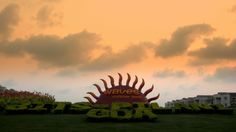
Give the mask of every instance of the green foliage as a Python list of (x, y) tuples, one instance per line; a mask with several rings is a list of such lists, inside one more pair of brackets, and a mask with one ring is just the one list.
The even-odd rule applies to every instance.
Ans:
[(201, 109), (201, 113), (205, 114), (209, 114), (214, 113), (214, 109), (208, 104), (200, 104), (199, 107)]
[(181, 104), (180, 103), (176, 103), (174, 106), (174, 113), (177, 114), (182, 113), (181, 106)]
[(150, 109), (149, 104), (140, 102), (136, 102), (134, 103), (133, 104), (133, 108), (138, 109), (149, 109), (149, 107)]
[(0, 99), (0, 112), (4, 111), (5, 107), (6, 107), (6, 103), (4, 99)]
[(220, 104), (211, 104), (213, 105), (209, 105), (214, 109), (216, 110), (223, 109), (224, 109), (224, 105)]
[(48, 113), (48, 109), (43, 106), (46, 104), (44, 104), (40, 102), (39, 103), (31, 104), (30, 109), (29, 107), (27, 111), (29, 112), (27, 113), (34, 114), (44, 114)]
[(95, 104), (91, 106), (93, 107), (91, 108), (96, 109), (109, 109), (110, 108), (108, 104)]
[(28, 105), (29, 104), (21, 104), (19, 105), (13, 104), (11, 105), (7, 105), (5, 108), (5, 112), (6, 110), (7, 114), (26, 114), (27, 113)]
[(70, 113), (75, 114), (86, 114), (92, 107), (90, 103), (86, 102), (80, 102), (72, 104), (69, 110)]
[(11, 105), (16, 104), (14, 105), (19, 104), (21, 104), (25, 102), (35, 102), (39, 101), (44, 103), (48, 103), (51, 104), (55, 102), (54, 96), (52, 96), (46, 93), (36, 92), (22, 91), (10, 90), (6, 90), (2, 92), (0, 92), (0, 100), (5, 100), (3, 101), (7, 104), (13, 104)]
[(200, 113), (201, 108), (200, 110), (199, 105), (200, 104), (194, 103), (190, 104), (189, 105), (189, 106), (192, 110), (193, 113)]
[(113, 110), (126, 109), (131, 109), (132, 108), (132, 104), (131, 103), (123, 102), (114, 102), (116, 103), (112, 103), (111, 108)]
[(69, 102), (56, 102), (55, 105), (55, 107), (52, 112), (55, 114), (60, 114), (67, 113), (71, 105), (71, 103)]
[(182, 114), (183, 113), (192, 113), (192, 109), (189, 105), (185, 104), (180, 104)]
[(159, 109), (160, 108), (158, 104), (159, 103), (151, 103), (150, 106), (152, 110)]
[(87, 114), (86, 114), (89, 120), (94, 121), (104, 121), (109, 119), (110, 114), (109, 110), (105, 109), (91, 109), (90, 112), (89, 110)]
[(129, 121), (132, 117), (132, 110), (126, 109), (112, 109), (111, 112), (111, 119), (118, 121)]

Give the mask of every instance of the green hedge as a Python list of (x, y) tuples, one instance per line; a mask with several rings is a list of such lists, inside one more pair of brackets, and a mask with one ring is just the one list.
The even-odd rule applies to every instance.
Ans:
[(112, 103), (111, 108), (113, 110), (126, 109), (132, 109), (132, 104), (127, 102), (114, 102), (116, 103)]
[[(126, 109), (131, 111), (132, 112), (132, 116), (134, 116), (135, 112), (139, 109), (143, 110), (148, 109), (146, 110), (151, 110), (153, 114), (169, 114), (176, 113), (174, 114), (183, 113), (190, 113), (192, 114), (194, 113), (205, 114), (203, 113), (210, 114), (214, 113), (219, 114), (233, 114), (235, 110), (227, 108), (226, 107), (225, 109), (223, 105), (217, 105), (199, 104), (195, 103), (187, 105), (178, 103), (179, 104), (175, 104), (175, 107), (171, 109), (169, 108), (162, 108), (156, 103), (147, 104), (143, 103), (133, 103), (133, 104), (125, 102), (117, 102), (110, 105), (111, 106), (104, 104), (99, 104), (91, 105), (90, 103), (86, 102), (80, 102), (72, 104), (69, 102), (56, 102), (51, 104), (46, 103), (46, 104), (40, 101), (34, 101), (28, 102), (30, 101), (19, 102), (15, 101), (6, 103), (6, 102), (0, 100), (0, 112), (2, 113), (13, 114), (44, 114), (48, 113), (61, 114), (69, 113), (76, 114), (85, 114), (92, 109), (104, 109), (109, 110), (110, 114), (109, 117), (115, 120), (116, 116), (115, 109), (116, 110), (121, 110), (120, 112), (118, 111), (118, 115), (117, 116), (121, 116), (118, 120), (122, 120), (122, 118), (126, 119), (126, 117), (122, 117), (119, 113), (123, 114), (122, 113), (122, 110), (127, 111), (126, 110)], [(138, 115), (135, 115), (135, 119), (137, 117), (138, 119)], [(146, 114), (141, 114), (144, 115)]]
[(160, 108), (158, 104), (159, 103), (152, 103), (151, 102), (150, 107), (152, 110), (159, 109)]
[(136, 109), (134, 110), (133, 119), (136, 121), (155, 121), (157, 119), (157, 115), (153, 113), (151, 109), (142, 109), (138, 108), (140, 109)]
[(110, 111), (106, 109), (91, 109), (90, 112), (89, 110), (87, 114), (86, 114), (89, 120), (94, 121), (105, 121), (109, 119), (110, 115)]
[(52, 112), (55, 114), (59, 114), (68, 113), (69, 109), (71, 105), (71, 103), (69, 102), (56, 102), (54, 106), (54, 108)]
[(112, 119), (116, 121), (128, 121), (132, 119), (132, 110), (126, 109), (112, 109), (110, 114), (111, 118)]
[(201, 113), (204, 114), (210, 114), (214, 113), (214, 108), (213, 108), (208, 104), (200, 104), (199, 107), (201, 109)]
[(74, 114), (86, 114), (91, 108), (92, 110), (92, 107), (90, 103), (88, 102), (80, 102), (72, 104), (69, 110), (69, 113)]
[(224, 109), (224, 105), (220, 104), (212, 104), (214, 105), (210, 105), (213, 109), (217, 110), (222, 109)]
[(136, 102), (132, 104), (134, 109), (150, 109), (150, 105), (146, 103), (138, 102)]
[(26, 114), (28, 111), (28, 104), (22, 104), (18, 105), (14, 104), (15, 105), (7, 105), (5, 108), (6, 113), (9, 114)]
[(109, 109), (111, 107), (107, 104), (95, 104), (91, 106), (93, 107), (91, 108), (96, 109)]
[(195, 103), (191, 103), (193, 104), (189, 104), (189, 106), (192, 110), (192, 113), (200, 113), (201, 109), (199, 108), (199, 104)]
[(27, 112), (27, 113), (32, 114), (44, 114), (49, 113), (49, 110), (43, 106), (45, 106), (46, 105), (41, 102), (36, 102), (32, 104), (31, 104), (28, 109)]
[(5, 110), (6, 104), (5, 100), (4, 99), (0, 99), (0, 112), (3, 112)]

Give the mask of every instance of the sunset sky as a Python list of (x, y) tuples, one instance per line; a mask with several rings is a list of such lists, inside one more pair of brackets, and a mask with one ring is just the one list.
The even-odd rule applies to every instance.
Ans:
[(101, 78), (109, 81), (107, 75), (111, 75), (118, 81), (118, 73), (121, 73), (126, 80), (127, 76), (126, 73), (131, 73), (133, 82), (135, 74), (139, 77), (139, 85), (143, 77), (146, 83), (144, 89), (149, 89), (153, 83), (156, 89), (148, 96), (151, 97), (160, 93), (161, 97), (156, 101), (163, 106), (165, 102), (191, 96), (214, 94), (218, 92), (236, 92), (236, 0), (224, 0), (173, 0), (0, 0), (0, 85), (18, 90), (38, 91), (55, 95), (56, 100), (61, 101), (69, 101), (74, 102), (85, 101), (84, 97), (89, 90), (98, 94), (93, 84), (96, 83), (102, 86)]

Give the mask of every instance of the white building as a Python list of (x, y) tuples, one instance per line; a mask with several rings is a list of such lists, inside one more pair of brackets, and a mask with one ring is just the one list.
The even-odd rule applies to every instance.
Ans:
[(225, 107), (236, 106), (236, 93), (228, 93), (224, 92), (220, 92), (214, 95), (213, 96), (213, 104), (221, 104), (225, 106)]
[(194, 101), (195, 103), (204, 104), (213, 104), (213, 96), (211, 95), (196, 95), (198, 96), (194, 97)]
[(165, 107), (169, 108), (174, 107), (175, 103), (191, 104), (191, 103), (208, 104), (221, 104), (225, 106), (226, 107), (236, 107), (236, 93), (220, 92), (214, 95), (198, 95), (195, 97), (184, 98), (179, 100), (167, 101), (169, 102), (165, 103)]

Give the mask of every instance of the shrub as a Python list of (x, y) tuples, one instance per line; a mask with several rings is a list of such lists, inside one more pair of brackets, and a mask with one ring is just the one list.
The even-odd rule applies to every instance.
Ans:
[(107, 104), (95, 104), (91, 106), (93, 107), (91, 108), (96, 109), (109, 109), (109, 105)]
[(159, 103), (151, 103), (150, 106), (152, 110), (159, 109), (160, 108), (158, 104)]
[(69, 110), (70, 113), (75, 114), (86, 114), (92, 107), (90, 103), (86, 102), (80, 102), (72, 104)]
[(29, 104), (22, 104), (18, 105), (7, 105), (5, 108), (5, 112), (6, 110), (7, 114), (26, 114), (27, 113), (28, 105)]
[(182, 114), (183, 113), (192, 113), (193, 112), (191, 107), (188, 105), (184, 104), (180, 104)]
[(125, 121), (123, 120), (127, 121), (131, 119), (132, 117), (132, 110), (124, 109), (112, 109), (111, 112), (111, 117), (113, 120), (120, 121)]
[(199, 108), (199, 104), (195, 103), (191, 103), (193, 104), (189, 104), (189, 106), (192, 110), (193, 113), (200, 113), (201, 109)]
[(214, 109), (216, 110), (223, 109), (224, 109), (224, 105), (220, 104), (211, 104), (213, 105), (209, 105)]
[(4, 99), (0, 99), (0, 112), (4, 111), (5, 107), (6, 107), (6, 103)]
[(133, 104), (133, 108), (138, 109), (149, 109), (149, 107), (150, 109), (149, 104), (140, 102), (136, 102), (134, 103)]
[(91, 109), (90, 112), (89, 110), (87, 114), (86, 114), (89, 120), (94, 121), (104, 121), (109, 119), (110, 112), (108, 111), (110, 110), (104, 109)]
[(127, 102), (114, 102), (116, 103), (112, 103), (111, 108), (113, 110), (126, 109), (132, 109), (132, 104)]
[(28, 113), (33, 114), (45, 114), (49, 112), (47, 108), (44, 107), (45, 104), (40, 102), (32, 104), (31, 105), (29, 109), (28, 107)]
[(56, 102), (55, 105), (55, 109), (54, 107), (53, 111), (54, 114), (58, 114), (67, 113), (68, 112), (69, 108), (71, 105), (71, 103), (69, 102)]
[(214, 113), (214, 109), (208, 104), (200, 104), (199, 107), (201, 109), (201, 113), (205, 114), (209, 114)]
[(181, 104), (180, 103), (176, 103), (174, 107), (174, 113), (177, 114), (181, 113), (182, 112), (181, 109)]
[(22, 91), (10, 90), (7, 90), (0, 92), (0, 99), (2, 99), (8, 104), (20, 104), (26, 101), (32, 102), (36, 101), (40, 101), (46, 103), (51, 103), (55, 102), (55, 100), (54, 96), (52, 96), (46, 93), (45, 94), (40, 92), (34, 92)]

